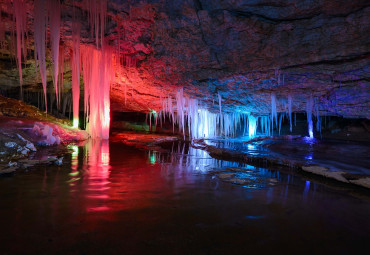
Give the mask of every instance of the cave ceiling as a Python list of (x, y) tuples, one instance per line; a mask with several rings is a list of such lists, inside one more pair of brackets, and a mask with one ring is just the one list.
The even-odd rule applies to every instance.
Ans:
[[(312, 0), (287, 0), (283, 1), (249, 0), (244, 1), (232, 0), (196, 0), (120, 1), (116, 0), (107, 2), (107, 18), (104, 43), (116, 51), (120, 60), (120, 74), (116, 76), (111, 87), (111, 111), (145, 112), (161, 110), (163, 98), (170, 96), (174, 98), (178, 89), (182, 88), (188, 97), (198, 99), (200, 104), (212, 111), (218, 111), (218, 95), (221, 96), (223, 112), (246, 112), (258, 115), (268, 114), (271, 109), (271, 93), (276, 94), (278, 111), (283, 111), (289, 94), (293, 99), (293, 111), (300, 112), (305, 110), (307, 99), (313, 95), (322, 115), (335, 115), (353, 118), (370, 118), (370, 2), (364, 0), (344, 1)], [(62, 4), (61, 42), (66, 63), (64, 78), (64, 92), (71, 90), (71, 73), (69, 63), (72, 45), (72, 16), (74, 11), (81, 25), (81, 44), (94, 44), (86, 8), (82, 1), (64, 0)], [(14, 44), (12, 40), (13, 13), (7, 1), (1, 0), (1, 42), (0, 83), (3, 91), (19, 86), (19, 77), (14, 55)], [(33, 1), (25, 1), (27, 12), (27, 60), (23, 64), (23, 85), (25, 89), (43, 90), (33, 56), (34, 47), (32, 26), (34, 18)], [(47, 51), (48, 85), (52, 91), (52, 77), (50, 51)]]

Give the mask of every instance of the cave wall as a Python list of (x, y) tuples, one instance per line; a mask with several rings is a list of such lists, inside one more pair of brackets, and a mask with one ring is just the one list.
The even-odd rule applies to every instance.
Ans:
[[(105, 33), (106, 44), (115, 48), (120, 57), (121, 66), (111, 90), (112, 111), (133, 111), (146, 112), (161, 109), (161, 99), (176, 93), (177, 89), (183, 87), (186, 95), (200, 100), (204, 106), (214, 111), (218, 111), (218, 94), (221, 94), (223, 111), (251, 112), (257, 115), (265, 115), (271, 111), (271, 92), (276, 94), (278, 111), (283, 111), (289, 94), (293, 99), (293, 111), (305, 111), (307, 99), (312, 95), (319, 107), (321, 115), (335, 115), (353, 118), (370, 118), (370, 35), (370, 2), (363, 0), (346, 1), (304, 0), (270, 1), (262, 0), (238, 1), (196, 0), (108, 1), (108, 20)], [(1, 5), (5, 34), (0, 52), (0, 83), (3, 91), (20, 85), (14, 58), (14, 48), (11, 44), (12, 9), (2, 0)], [(66, 1), (62, 5), (62, 40), (67, 63), (71, 53), (71, 33), (72, 7), (78, 11), (82, 26), (81, 43), (86, 44), (94, 43), (86, 16), (86, 8), (81, 1)], [(33, 20), (32, 1), (28, 1), (28, 41), (29, 57), (23, 72), (25, 87), (34, 90), (41, 89), (40, 79), (35, 67), (33, 58), (32, 25)], [(69, 91), (71, 84), (70, 71), (66, 65), (64, 90)], [(52, 78), (50, 69), (48, 76), (50, 91)]]

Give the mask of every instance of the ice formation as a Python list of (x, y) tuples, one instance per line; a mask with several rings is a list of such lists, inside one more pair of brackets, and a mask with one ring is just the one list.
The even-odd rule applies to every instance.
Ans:
[(85, 95), (84, 107), (86, 116), (86, 129), (92, 138), (98, 138), (107, 139), (109, 138), (110, 116), (110, 86), (114, 76), (113, 57), (113, 51), (107, 48), (104, 49), (104, 51), (96, 49), (94, 46), (85, 46), (81, 47), (81, 56)]
[(72, 85), (73, 105), (73, 127), (77, 128), (79, 125), (79, 110), (80, 88), (80, 33), (81, 27), (80, 23), (74, 20), (73, 24), (72, 25), (72, 35), (73, 51), (73, 55), (71, 60), (72, 62), (71, 67), (72, 65)]
[(271, 96), (271, 121), (274, 122), (275, 120), (275, 126), (277, 126), (277, 116), (276, 101), (276, 97), (275, 93), (272, 93)]
[(57, 106), (59, 106), (59, 99), (60, 101), (58, 84), (59, 85), (58, 81), (59, 73), (59, 56), (60, 48), (59, 50), (60, 38), (61, 13), (60, 7), (61, 8), (59, 0), (49, 0), (49, 9), (50, 31), (51, 50), (53, 62), (53, 73), (55, 93), (56, 93)]
[(292, 131), (292, 97), (289, 93), (288, 98), (288, 111), (290, 130), (291, 133)]
[(35, 135), (43, 138), (44, 139), (39, 142), (39, 145), (57, 145), (61, 143), (60, 139), (58, 135), (53, 135), (53, 128), (48, 125), (45, 125), (41, 123), (37, 122), (34, 126), (32, 130), (32, 131), (34, 134)]
[(25, 2), (24, 0), (13, 0), (14, 11), (16, 24), (17, 48), (17, 61), (19, 73), (20, 84), (21, 92), (21, 97), (23, 94), (22, 87), (23, 83), (22, 66), (22, 51), (24, 59), (26, 59), (27, 54), (25, 46), (25, 38), (27, 22), (27, 17), (26, 8), (24, 8)]
[[(183, 88), (177, 91), (174, 101), (170, 95), (166, 99), (162, 99), (162, 111), (158, 114), (152, 116), (155, 118), (161, 118), (160, 122), (165, 121), (166, 118), (172, 120), (174, 129), (176, 125), (183, 134), (187, 133), (192, 138), (209, 138), (221, 136), (229, 137), (236, 136), (240, 127), (243, 122), (248, 125), (248, 133), (251, 139), (256, 135), (258, 123), (258, 118), (246, 113), (214, 113), (201, 106), (201, 104), (198, 100), (190, 98), (184, 95)], [(151, 118), (152, 114), (150, 112), (149, 117), (150, 126), (151, 124)]]
[(256, 135), (257, 127), (257, 118), (251, 115), (249, 115), (248, 118), (248, 134), (250, 138), (252, 138)]
[(104, 46), (104, 39), (107, 10), (107, 0), (85, 0), (85, 5), (88, 11), (89, 15), (89, 20), (91, 29), (91, 33), (95, 36), (96, 46), (96, 48), (103, 48)]
[(40, 71), (44, 94), (45, 106), (47, 112), (47, 95), (46, 91), (47, 87), (46, 68), (45, 52), (46, 50), (46, 40), (47, 14), (47, 9), (46, 11), (47, 1), (45, 0), (35, 0), (34, 7), (35, 12), (34, 17), (34, 31), (35, 53), (35, 61), (38, 62), (39, 69)]
[(312, 138), (314, 137), (313, 130), (313, 125), (312, 114), (313, 106), (314, 102), (312, 94), (307, 101), (306, 109), (307, 117), (308, 129), (309, 137)]

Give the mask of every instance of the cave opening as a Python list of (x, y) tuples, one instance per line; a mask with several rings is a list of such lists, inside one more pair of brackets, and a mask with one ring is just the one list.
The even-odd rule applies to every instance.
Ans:
[(263, 0), (175, 0), (0, 0), (0, 196), (3, 200), (0, 212), (2, 251), (6, 254), (22, 253), (105, 254), (235, 254), (239, 253), (360, 254), (366, 249), (370, 227), (370, 82), (370, 5), (368, 1), (295, 0), (267, 2)]

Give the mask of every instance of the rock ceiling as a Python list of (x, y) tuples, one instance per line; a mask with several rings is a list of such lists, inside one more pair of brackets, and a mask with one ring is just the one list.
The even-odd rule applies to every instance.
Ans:
[[(288, 95), (293, 97), (293, 111), (305, 111), (307, 99), (312, 95), (315, 99), (315, 104), (319, 104), (320, 114), (370, 118), (370, 2), (365, 0), (341, 1), (317, 0), (292, 0), (278, 1), (256, 0), (178, 0), (108, 1), (105, 42), (120, 54), (120, 75), (116, 75), (111, 91), (112, 111), (133, 111), (146, 112), (161, 109), (161, 99), (170, 96), (174, 97), (178, 88), (183, 88), (185, 94), (192, 98), (199, 99), (204, 106), (214, 111), (218, 110), (218, 95), (220, 94), (224, 111), (236, 111), (249, 112), (259, 115), (267, 114), (271, 109), (271, 92), (276, 94), (278, 111), (283, 111)], [(1, 43), (0, 84), (3, 91), (19, 85), (19, 77), (14, 58), (14, 47), (12, 41), (13, 12), (5, 0), (0, 0), (2, 13)], [(64, 0), (62, 4), (62, 19), (61, 40), (66, 64), (71, 56), (72, 12), (77, 12), (81, 26), (81, 44), (94, 44), (91, 33), (85, 7), (81, 1)], [(28, 59), (23, 65), (24, 88), (42, 90), (40, 75), (36, 70), (33, 57), (33, 1), (27, 1), (27, 37)], [(64, 76), (64, 92), (71, 90), (71, 71), (67, 63)], [(49, 86), (52, 91), (52, 70), (49, 56), (47, 64)]]

